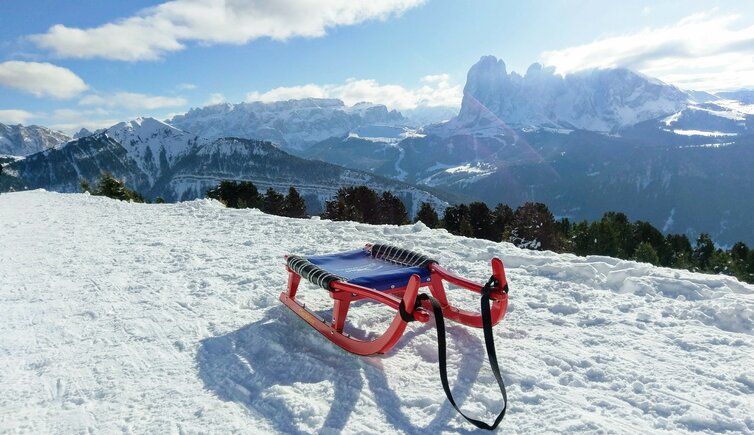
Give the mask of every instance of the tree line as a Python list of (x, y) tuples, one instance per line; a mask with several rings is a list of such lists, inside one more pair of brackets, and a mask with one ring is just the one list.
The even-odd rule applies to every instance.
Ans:
[(206, 197), (222, 201), (227, 207), (236, 208), (257, 208), (268, 214), (297, 218), (308, 218), (305, 201), (294, 187), (290, 187), (287, 195), (280, 194), (272, 188), (268, 188), (264, 195), (260, 194), (256, 186), (248, 181), (231, 181), (227, 180), (222, 182), (217, 186), (206, 191)]
[[(624, 213), (610, 211), (605, 213), (600, 220), (572, 222), (565, 217), (557, 221), (544, 203), (528, 202), (513, 210), (509, 205), (499, 203), (492, 209), (482, 202), (448, 206), (440, 217), (430, 203), (422, 201), (414, 221), (419, 221), (431, 228), (443, 228), (452, 234), (500, 242), (505, 241), (523, 248), (585, 255), (601, 255), (650, 263), (655, 265), (699, 272), (730, 275), (749, 283), (754, 283), (754, 251), (743, 242), (738, 242), (729, 249), (717, 248), (708, 233), (699, 234), (693, 245), (685, 234), (664, 234), (648, 222), (639, 220), (631, 222)], [(341, 187), (333, 199), (326, 202), (322, 218), (340, 221), (353, 221), (372, 224), (402, 225), (410, 222), (406, 208), (401, 199), (388, 191), (380, 193), (366, 186)], [(206, 192), (206, 197), (216, 199), (233, 208), (257, 208), (268, 214), (298, 218), (308, 218), (304, 199), (292, 185), (285, 196), (269, 187), (263, 195), (250, 181), (226, 181)], [(86, 181), (82, 181), (82, 188), (92, 194), (135, 202), (144, 202), (143, 196), (127, 188), (124, 182), (105, 172), (93, 190)], [(155, 202), (164, 202), (158, 197)]]
[(693, 246), (686, 234), (664, 234), (648, 222), (639, 220), (631, 222), (623, 212), (606, 212), (601, 219), (591, 222), (584, 220), (573, 223), (567, 218), (556, 220), (545, 204), (528, 202), (513, 210), (505, 204), (497, 204), (492, 210), (482, 201), (448, 207), (441, 219), (429, 203), (422, 203), (416, 219), (433, 228), (444, 228), (453, 234), (495, 241), (506, 241), (523, 248), (552, 251), (580, 255), (601, 255), (650, 263), (654, 265), (700, 272), (729, 275), (750, 283), (754, 283), (754, 249), (750, 249), (744, 242), (738, 242), (728, 250), (717, 248), (708, 233), (700, 233)]
[[(374, 224), (387, 224), (402, 225), (410, 222), (406, 208), (401, 199), (387, 190), (380, 194), (366, 186), (350, 186), (340, 188), (332, 200), (326, 201), (325, 210), (321, 215), (322, 218), (340, 221), (353, 221)], [(307, 217), (305, 201), (294, 187), (290, 187), (288, 195), (284, 196), (269, 187), (264, 195), (260, 194), (257, 188), (251, 181), (232, 181), (226, 180), (206, 192), (206, 197), (216, 199), (224, 203), (227, 207), (236, 208), (257, 208), (266, 213), (282, 216), (303, 218)]]

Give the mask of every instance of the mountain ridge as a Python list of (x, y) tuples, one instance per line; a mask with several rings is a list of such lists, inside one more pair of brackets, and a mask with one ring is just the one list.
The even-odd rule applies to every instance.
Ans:
[(403, 199), (411, 213), (415, 213), (422, 201), (428, 201), (441, 210), (455, 197), (451, 194), (433, 192), (383, 177), (323, 162), (306, 160), (287, 153), (270, 142), (230, 137), (211, 139), (191, 134), (154, 118), (138, 118), (131, 121), (119, 123), (101, 132), (69, 142), (63, 146), (34, 154), (6, 166), (7, 172), (22, 180), (28, 188), (38, 188), (66, 192), (79, 191), (79, 183), (83, 179), (95, 182), (104, 170), (124, 179), (128, 186), (153, 199), (159, 196), (168, 201), (186, 200), (202, 197), (208, 188), (213, 187), (223, 180), (245, 180), (254, 182), (261, 191), (269, 187), (285, 193), (290, 185), (296, 187), (309, 202), (310, 210), (316, 212), (322, 208), (324, 201), (332, 198), (340, 186), (365, 184), (377, 190), (390, 190)]
[(35, 125), (24, 126), (20, 124), (14, 125), (7, 125), (0, 122), (0, 155), (25, 156), (48, 149), (69, 141), (72, 138), (64, 133), (41, 126)]
[(353, 106), (346, 106), (341, 100), (324, 98), (305, 98), (267, 103), (263, 102), (225, 103), (197, 108), (193, 108), (183, 115), (177, 115), (165, 121), (176, 127), (204, 137), (213, 138), (230, 136), (260, 139), (276, 143), (286, 149), (300, 150), (327, 138), (344, 134), (358, 127), (368, 125), (378, 125), (395, 126), (404, 124), (408, 121), (396, 110), (389, 111), (386, 106), (379, 104), (359, 103)]

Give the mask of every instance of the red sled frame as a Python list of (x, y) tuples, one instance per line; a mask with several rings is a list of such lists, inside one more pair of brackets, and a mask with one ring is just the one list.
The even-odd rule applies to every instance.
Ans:
[[(335, 281), (330, 284), (330, 295), (334, 302), (332, 313), (332, 321), (328, 322), (307, 308), (295, 298), (302, 277), (286, 266), (289, 275), (286, 291), (281, 293), (280, 300), (294, 312), (328, 339), (347, 351), (360, 355), (369, 355), (386, 353), (395, 345), (402, 335), (408, 323), (401, 315), (400, 306), (402, 301), (406, 311), (416, 320), (425, 323), (429, 321), (432, 308), (428, 300), (424, 300), (421, 307), (415, 307), (420, 287), (429, 287), (432, 296), (440, 302), (444, 317), (472, 327), (482, 328), (482, 318), (480, 313), (475, 313), (451, 306), (448, 301), (443, 281), (480, 294), (484, 286), (449, 272), (434, 262), (429, 264), (430, 278), (429, 282), (422, 282), (419, 276), (414, 273), (404, 287), (381, 291), (341, 281)], [(362, 299), (370, 299), (384, 304), (396, 310), (396, 314), (387, 330), (377, 338), (367, 341), (354, 338), (343, 332), (350, 303)], [(492, 325), (499, 323), (505, 315), (508, 305), (507, 284), (503, 262), (495, 256), (491, 261), (492, 273), (498, 283), (490, 291)], [(372, 246), (368, 244), (365, 249), (369, 250)]]

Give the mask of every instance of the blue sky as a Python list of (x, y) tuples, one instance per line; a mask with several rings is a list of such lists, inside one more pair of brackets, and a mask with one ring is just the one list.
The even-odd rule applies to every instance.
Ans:
[(270, 1), (218, 0), (131, 1), (83, 0), (75, 2), (5, 0), (0, 18), (0, 122), (48, 125), (71, 132), (81, 126), (95, 128), (140, 115), (163, 117), (214, 102), (287, 99), (308, 96), (340, 97), (349, 104), (366, 98), (400, 110), (426, 106), (458, 105), (467, 69), (483, 55), (491, 54), (503, 59), (511, 70), (523, 73), (532, 62), (551, 64), (564, 74), (581, 68), (627, 66), (685, 88), (713, 90), (754, 86), (754, 1), (660, 1), (612, 2), (608, 1), (380, 0), (284, 0)]

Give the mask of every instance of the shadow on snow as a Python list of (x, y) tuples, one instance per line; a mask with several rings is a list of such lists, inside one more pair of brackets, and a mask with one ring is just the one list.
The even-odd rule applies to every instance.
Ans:
[[(281, 396), (277, 387), (320, 383), (328, 380), (333, 386), (333, 397), (322, 397), (321, 401), (330, 402), (331, 407), (319, 432), (339, 431), (344, 429), (362, 393), (365, 378), (377, 404), (388, 422), (397, 429), (410, 433), (447, 430), (447, 422), (458, 416), (451, 405), (445, 400), (434, 418), (424, 427), (417, 426), (401, 407), (400, 394), (389, 385), (382, 365), (390, 362), (389, 356), (406, 345), (413, 337), (429, 331), (433, 323), (408, 330), (390, 353), (385, 356), (361, 357), (349, 353), (332, 344), (283, 306), (269, 309), (263, 319), (228, 334), (201, 340), (197, 355), (198, 374), (207, 388), (223, 400), (236, 402), (270, 422), (277, 430), (287, 433), (302, 432), (294, 421), (307, 417), (291, 410), (291, 400)], [(460, 327), (448, 326), (449, 339), (463, 344), (464, 348), (459, 380), (452, 380), (454, 397), (461, 404), (470, 391), (483, 362), (484, 349), (480, 340)], [(427, 396), (443, 394), (438, 374), (436, 383), (424, 386)]]

